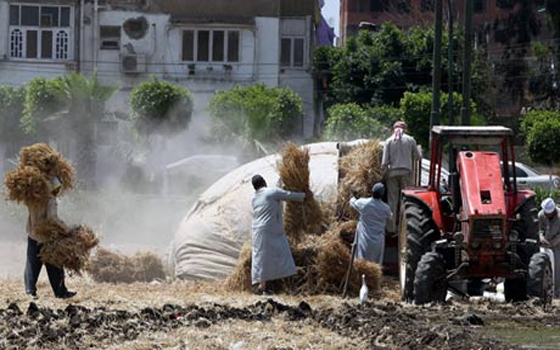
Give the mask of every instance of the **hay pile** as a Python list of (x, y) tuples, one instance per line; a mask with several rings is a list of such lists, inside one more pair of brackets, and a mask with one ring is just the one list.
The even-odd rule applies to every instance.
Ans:
[[(270, 285), (277, 292), (281, 291), (292, 294), (303, 294), (310, 295), (327, 293), (336, 294), (341, 292), (341, 286), (350, 262), (350, 250), (342, 238), (346, 235), (350, 226), (346, 223), (337, 225), (320, 237), (310, 235), (306, 237), (304, 241), (291, 249), (297, 269), (297, 275), (277, 281), (272, 281)], [(365, 273), (369, 291), (378, 291), (382, 274), (380, 265), (363, 260), (356, 260), (354, 262), (354, 272), (349, 280), (348, 291), (350, 295), (357, 295), (361, 286), (361, 275)], [(241, 251), (238, 264), (234, 272), (226, 281), (226, 288), (235, 291), (251, 291), (251, 244), (246, 244)]]
[[(319, 203), (313, 198), (302, 203), (291, 201), (287, 201), (284, 217), (284, 228), (292, 247), (296, 245), (302, 241), (306, 233), (314, 233), (318, 231), (324, 220), (323, 214)], [(310, 188), (309, 177), (310, 177), (309, 166), (309, 150), (306, 148), (301, 148), (290, 142), (282, 150), (282, 159), (278, 162), (277, 166), (283, 188), (289, 191), (302, 192), (309, 192)]]
[(96, 282), (119, 283), (148, 282), (155, 280), (165, 280), (164, 266), (161, 260), (156, 254), (148, 252), (142, 253), (137, 253), (132, 256), (123, 255), (103, 248), (98, 248), (96, 254), (91, 260), (88, 266), (87, 271)]
[(50, 231), (55, 234), (43, 246), (41, 250), (40, 255), (42, 261), (53, 265), (66, 268), (73, 272), (80, 274), (86, 267), (89, 259), (90, 251), (99, 243), (99, 239), (92, 229), (84, 225), (75, 226), (65, 232), (57, 232), (56, 230), (62, 226), (52, 225)]
[(349, 207), (349, 201), (353, 193), (360, 197), (367, 197), (371, 196), (371, 189), (374, 184), (381, 181), (383, 176), (381, 165), (381, 161), (383, 149), (382, 145), (376, 140), (372, 140), (354, 147), (350, 152), (339, 160), (339, 184), (337, 217), (342, 220), (355, 220), (357, 217), (357, 213)]

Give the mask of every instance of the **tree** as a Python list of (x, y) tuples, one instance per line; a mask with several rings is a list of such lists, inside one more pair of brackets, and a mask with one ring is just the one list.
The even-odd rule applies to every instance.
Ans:
[[(407, 132), (411, 134), (422, 147), (427, 148), (429, 143), (430, 127), (430, 119), (432, 99), (432, 93), (427, 91), (423, 91), (416, 93), (406, 92), (400, 102), (400, 106), (401, 112), (407, 125)], [(471, 101), (471, 108), (472, 112), (471, 121), (472, 125), (484, 125), (484, 118), (477, 113), (476, 104)], [(462, 105), (462, 96), (457, 93), (453, 93), (453, 111), (454, 115), (458, 116)], [(440, 108), (444, 116), (448, 110), (447, 102), (448, 94), (442, 93), (440, 99)], [(442, 119), (441, 124), (446, 125), (448, 120)], [(460, 122), (459, 118), (455, 118), (456, 123)]]
[(329, 108), (328, 113), (328, 117), (325, 128), (325, 132), (323, 138), (330, 141), (348, 141), (363, 138), (372, 138), (385, 139), (390, 133), (390, 128), (382, 124), (376, 117), (377, 116), (388, 112), (394, 115), (399, 113), (398, 109), (383, 108), (370, 109), (362, 107), (356, 104), (338, 104)]
[(72, 73), (62, 78), (62, 89), (68, 108), (67, 122), (75, 137), (77, 149), (76, 165), (78, 178), (85, 188), (90, 188), (95, 187), (94, 179), (96, 172), (96, 164), (97, 158), (95, 136), (97, 123), (102, 119), (105, 107), (105, 102), (117, 91), (116, 87), (100, 85), (96, 75), (90, 78), (78, 73)]
[(188, 126), (191, 120), (193, 111), (193, 99), (189, 90), (165, 81), (161, 81), (154, 77), (151, 80), (141, 83), (132, 90), (130, 101), (133, 113), (131, 119), (139, 133), (146, 136), (153, 133), (160, 134), (170, 134), (179, 132), (185, 130)]
[(5, 159), (10, 158), (16, 155), (22, 145), (25, 136), (20, 127), (21, 119), (23, 112), (25, 97), (25, 89), (21, 88), (16, 88), (9, 86), (0, 86), (0, 142), (4, 143), (5, 149)]
[(272, 143), (288, 139), (298, 132), (297, 128), (301, 126), (303, 115), (303, 103), (301, 97), (288, 88), (266, 87), (263, 83), (244, 87), (236, 87), (232, 90), (219, 92), (211, 100), (209, 106), (215, 137), (222, 139), (236, 138), (252, 144), (255, 142)]
[(555, 164), (560, 163), (560, 152), (557, 151), (560, 149), (560, 112), (534, 112), (530, 118), (525, 120), (523, 124), (525, 131), (528, 131), (526, 141), (526, 147), (528, 155), (532, 161), (551, 167)]
[(38, 139), (43, 139), (48, 138), (49, 134), (56, 133), (56, 127), (49, 128), (49, 122), (54, 120), (60, 117), (59, 113), (67, 107), (67, 102), (64, 90), (64, 84), (61, 78), (50, 79), (40, 78), (34, 78), (25, 87), (25, 94), (23, 115), (21, 119), (21, 125), (25, 134), (33, 136)]

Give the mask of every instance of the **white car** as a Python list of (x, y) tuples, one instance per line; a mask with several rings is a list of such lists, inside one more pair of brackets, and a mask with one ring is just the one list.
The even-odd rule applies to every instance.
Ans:
[[(539, 187), (546, 190), (551, 189), (560, 189), (560, 177), (555, 175), (550, 176), (546, 174), (541, 174), (534, 169), (520, 162), (515, 162), (515, 172), (517, 179), (517, 184), (522, 188), (528, 188), (533, 189)], [(509, 175), (513, 174), (513, 169), (511, 163), (509, 165)], [(503, 168), (502, 171), (503, 174)]]

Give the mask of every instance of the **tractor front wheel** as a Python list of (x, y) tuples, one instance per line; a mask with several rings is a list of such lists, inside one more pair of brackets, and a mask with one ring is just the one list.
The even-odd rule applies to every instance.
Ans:
[(429, 252), (422, 256), (415, 273), (414, 286), (414, 300), (415, 304), (423, 304), (431, 302), (436, 302), (441, 303), (445, 301), (447, 290), (447, 279), (445, 262), (443, 258), (439, 253)]
[(552, 300), (553, 290), (553, 285), (552, 268), (549, 256), (546, 253), (540, 252), (532, 255), (528, 269), (527, 286), (527, 296), (538, 298), (546, 304), (550, 304)]
[(506, 279), (504, 283), (504, 293), (506, 302), (515, 302), (527, 300), (526, 281), (527, 280), (519, 278), (517, 279)]

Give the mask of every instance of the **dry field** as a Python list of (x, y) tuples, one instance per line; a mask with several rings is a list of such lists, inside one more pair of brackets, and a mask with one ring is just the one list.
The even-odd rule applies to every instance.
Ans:
[(200, 282), (196, 283), (180, 282), (165, 284), (98, 284), (85, 277), (73, 277), (68, 280), (69, 287), (79, 293), (73, 300), (58, 300), (53, 297), (46, 279), (40, 280), (37, 300), (33, 300), (24, 295), (21, 278), (4, 277), (0, 285), (0, 349), (177, 349), (460, 349), (518, 349), (517, 345), (535, 345), (534, 349), (558, 349), (558, 339), (553, 338), (560, 328), (560, 308), (556, 305), (546, 309), (531, 302), (515, 305), (503, 304), (488, 300), (468, 301), (450, 301), (447, 305), (419, 307), (394, 301), (394, 282), (385, 280), (383, 293), (374, 296), (372, 302), (359, 306), (356, 299), (343, 299), (332, 296), (319, 296), (307, 297), (283, 295), (268, 297), (228, 292), (218, 283)]

